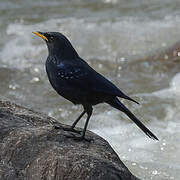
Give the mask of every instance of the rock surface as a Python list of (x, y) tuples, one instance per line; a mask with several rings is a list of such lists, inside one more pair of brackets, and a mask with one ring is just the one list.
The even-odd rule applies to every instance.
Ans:
[[(106, 141), (92, 132), (87, 132), (88, 137), (93, 138), (93, 142), (88, 142), (84, 141), (80, 142), (74, 140), (66, 137), (68, 133), (62, 130), (62, 124), (58, 123), (54, 119), (15, 104), (5, 101), (0, 101), (0, 179), (3, 180), (139, 180), (134, 176), (133, 176), (127, 168), (121, 161), (117, 155)], [(54, 124), (58, 125), (61, 129), (54, 129)]]

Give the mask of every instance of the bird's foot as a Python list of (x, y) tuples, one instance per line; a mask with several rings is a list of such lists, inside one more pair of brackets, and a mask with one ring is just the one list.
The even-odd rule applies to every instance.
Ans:
[(76, 129), (69, 127), (71, 128), (63, 128), (64, 131), (68, 131), (76, 133), (81, 134), (81, 131), (77, 130), (74, 130)]
[(76, 141), (83, 141), (92, 142), (93, 140), (94, 139), (86, 138), (83, 136), (76, 136), (72, 134), (73, 135), (64, 135), (68, 138), (71, 138)]

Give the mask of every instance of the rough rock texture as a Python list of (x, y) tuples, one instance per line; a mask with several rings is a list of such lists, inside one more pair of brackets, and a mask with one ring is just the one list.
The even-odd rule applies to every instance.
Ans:
[(88, 131), (87, 136), (94, 139), (91, 143), (84, 141), (82, 142), (78, 142), (64, 136), (69, 134), (61, 129), (56, 129), (52, 126), (55, 124), (62, 127), (62, 124), (58, 123), (52, 118), (6, 101), (0, 101), (0, 179), (3, 180), (74, 180), (137, 180), (138, 178), (134, 177), (125, 166), (110, 146), (105, 140), (93, 133), (89, 132)]

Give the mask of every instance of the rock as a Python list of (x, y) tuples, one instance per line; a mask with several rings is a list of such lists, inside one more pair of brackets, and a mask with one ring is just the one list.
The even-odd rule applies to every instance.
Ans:
[[(87, 142), (85, 141), (79, 142), (64, 136), (70, 133), (62, 130), (62, 125), (56, 121), (54, 119), (20, 106), (6, 101), (0, 101), (0, 179), (3, 180), (137, 180), (139, 179), (133, 176), (126, 166), (122, 162), (114, 151), (104, 139), (91, 132), (87, 132), (87, 137), (93, 138), (93, 142)], [(58, 125), (61, 129), (55, 129), (53, 125)]]

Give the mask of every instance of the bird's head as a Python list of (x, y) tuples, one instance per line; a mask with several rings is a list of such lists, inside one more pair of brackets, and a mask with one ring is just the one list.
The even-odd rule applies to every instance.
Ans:
[(68, 39), (62, 34), (58, 32), (32, 32), (36, 35), (42, 38), (46, 43), (48, 47), (48, 50), (50, 55), (55, 55), (65, 59), (78, 57), (78, 55), (74, 48), (73, 47)]

